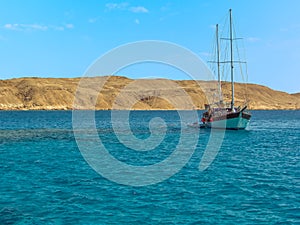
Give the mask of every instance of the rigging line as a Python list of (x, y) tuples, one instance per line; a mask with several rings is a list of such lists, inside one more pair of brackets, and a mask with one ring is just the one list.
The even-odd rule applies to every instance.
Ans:
[(247, 79), (246, 77), (247, 81), (245, 82), (245, 86), (246, 98), (246, 104), (247, 106), (249, 101), (248, 86), (248, 71), (247, 67), (248, 68), (246, 63), (246, 69), (245, 67), (246, 73)]
[[(228, 32), (228, 28), (229, 18), (227, 13), (225, 14), (224, 15), (222, 21), (223, 26), (218, 30), (220, 30), (219, 35), (220, 33), (219, 37), (222, 37), (225, 35), (227, 36)], [(221, 61), (223, 61), (227, 59), (228, 55), (228, 43), (224, 43), (224, 41), (220, 38), (220, 57)], [(224, 64), (225, 65), (221, 65), (221, 69), (222, 79), (224, 81), (226, 81), (228, 77), (226, 76), (228, 75), (226, 72), (226, 65)]]
[[(245, 67), (245, 73), (244, 71), (245, 77), (245, 87), (246, 105), (248, 101), (249, 101), (248, 86), (248, 64), (246, 64)], [(245, 42), (243, 41), (242, 40), (243, 55), (245, 59), (247, 59), (246, 54)]]
[[(212, 36), (211, 47), (211, 54), (209, 56), (212, 60), (206, 62), (210, 63), (209, 67), (214, 76), (213, 84), (212, 82), (211, 85), (210, 89), (213, 89), (218, 90), (217, 73), (217, 67), (214, 61), (216, 59), (217, 51), (217, 47), (216, 36), (215, 31)], [(215, 102), (215, 95), (213, 92), (211, 97), (213, 102)]]
[[(227, 81), (228, 80), (229, 72), (228, 64), (223, 64), (223, 77), (224, 77), (223, 79)], [(229, 47), (228, 42), (225, 46), (224, 52), (225, 52), (224, 57), (225, 61), (229, 56), (228, 57), (229, 53)]]
[[(216, 49), (215, 39), (215, 35), (212, 35), (210, 45), (210, 52), (207, 58), (211, 59), (209, 60), (211, 61), (215, 59)], [(214, 78), (215, 78), (216, 71), (215, 70), (215, 65), (210, 64), (209, 67), (212, 72), (213, 72)]]
[(224, 27), (228, 27), (223, 24), (225, 24), (227, 24), (228, 20), (229, 20), (227, 11), (226, 13), (225, 12), (221, 18), (220, 20), (219, 18), (218, 24), (222, 24), (224, 25), (223, 26), (221, 29), (219, 26), (220, 36), (221, 37), (222, 36), (222, 32), (224, 29)]
[[(224, 53), (221, 57), (222, 57), (222, 61), (224, 61), (228, 59), (229, 57), (229, 42), (221, 39), (221, 46), (225, 46), (221, 48), (225, 49), (223, 50), (225, 51), (220, 51)], [(225, 22), (223, 23), (223, 27), (221, 31), (220, 37), (224, 37), (224, 36), (228, 37), (229, 35), (229, 18), (227, 13), (225, 17)], [(222, 71), (223, 76), (223, 80), (227, 81), (228, 79), (229, 74), (229, 70), (228, 65), (224, 64), (222, 65), (223, 69), (223, 73)]]
[[(245, 100), (244, 104), (246, 105), (248, 101), (248, 96), (247, 92), (248, 94), (247, 85), (248, 78), (247, 69), (247, 63), (245, 63), (245, 65), (246, 71), (243, 71), (243, 67), (241, 62), (239, 64), (240, 69), (240, 73), (242, 77), (243, 82), (243, 86), (245, 86), (245, 88), (242, 88), (244, 97), (244, 102)], [(238, 44), (236, 44), (236, 50), (239, 61), (241, 61), (240, 51), (239, 52)], [(242, 41), (244, 53), (246, 52), (245, 51), (244, 42)], [(236, 36), (236, 28), (234, 25), (234, 33)], [(245, 53), (244, 55), (245, 58)]]
[[(240, 52), (238, 47), (238, 43), (236, 43), (235, 48), (236, 54), (238, 59), (240, 62), (241, 57), (240, 56)], [(243, 81), (244, 79), (243, 72), (241, 63), (239, 62), (239, 65), (240, 75), (242, 79)], [(234, 34), (236, 37), (236, 28), (234, 24), (233, 29)], [(246, 98), (245, 93), (245, 91), (242, 91), (244, 99)], [(244, 90), (243, 87), (242, 90)]]

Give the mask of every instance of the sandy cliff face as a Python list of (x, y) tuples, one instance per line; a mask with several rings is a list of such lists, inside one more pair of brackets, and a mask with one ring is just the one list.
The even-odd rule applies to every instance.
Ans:
[[(147, 80), (133, 80), (123, 77), (114, 76), (110, 77), (102, 77), (90, 78), (78, 87), (80, 78), (22, 78), (6, 80), (0, 80), (0, 110), (63, 110), (76, 108), (83, 109), (90, 109), (94, 108), (99, 110), (114, 109), (143, 109), (147, 110), (154, 109), (203, 109), (204, 104), (216, 97), (217, 93), (217, 88), (216, 83), (200, 81), (198, 82), (190, 80), (182, 81), (175, 81), (163, 79)], [(294, 94), (289, 94), (284, 92), (276, 91), (264, 86), (252, 84), (242, 84), (236, 83), (235, 88), (236, 105), (244, 103), (245, 97), (248, 97), (249, 105), (249, 109), (300, 109), (300, 93)], [(224, 99), (229, 101), (230, 97), (230, 84), (225, 82), (222, 86)], [(74, 101), (76, 93), (76, 101)]]

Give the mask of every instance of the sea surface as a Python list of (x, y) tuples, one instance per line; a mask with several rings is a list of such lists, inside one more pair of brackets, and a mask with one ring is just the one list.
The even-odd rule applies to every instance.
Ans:
[[(121, 184), (97, 173), (84, 158), (75, 138), (72, 123), (72, 111), (0, 111), (0, 224), (300, 224), (300, 111), (252, 111), (252, 119), (247, 131), (226, 131), (224, 138), (215, 158), (205, 171), (199, 170), (199, 166), (211, 134), (211, 130), (199, 130), (182, 123), (179, 114), (175, 111), (134, 111), (129, 113), (129, 121), (130, 129), (121, 130), (122, 137), (134, 137), (142, 141), (139, 150), (130, 148), (123, 142), (119, 141), (114, 129), (110, 111), (98, 111), (94, 114), (97, 138), (79, 140), (91, 143), (98, 138), (111, 156), (125, 164), (138, 167), (145, 167), (162, 161), (169, 156), (180, 143), (181, 135), (186, 134), (192, 138), (198, 131), (198, 139), (195, 146), (191, 145), (192, 155), (178, 172), (168, 178), (152, 184), (143, 186)], [(151, 130), (156, 132), (156, 139), (161, 141), (151, 150), (143, 151), (143, 141), (151, 137)], [(120, 179), (129, 175), (122, 171), (118, 171)], [(153, 123), (149, 122), (154, 118), (161, 118)], [(118, 123), (122, 127), (122, 119)], [(137, 178), (133, 176), (131, 182)], [(160, 127), (160, 122), (165, 125)]]

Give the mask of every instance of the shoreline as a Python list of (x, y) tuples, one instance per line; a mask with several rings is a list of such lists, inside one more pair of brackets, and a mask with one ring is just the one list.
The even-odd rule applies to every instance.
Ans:
[[(77, 109), (88, 110), (88, 109), (95, 110), (148, 110), (177, 110), (203, 110), (206, 103), (215, 101), (216, 90), (215, 82), (207, 81), (181, 80), (153, 79), (135, 80), (120, 76), (98, 77), (88, 78), (89, 82), (85, 83), (81, 88), (78, 87), (80, 80), (79, 78), (17, 78), (5, 80), (0, 80), (0, 110), (12, 111), (45, 110), (73, 110), (75, 104)], [(248, 110), (300, 110), (300, 93), (289, 94), (285, 92), (274, 90), (268, 87), (262, 85), (246, 83), (235, 83), (235, 101), (236, 105), (243, 105), (246, 99), (248, 103)], [(231, 95), (230, 92), (231, 85), (225, 82), (222, 85), (222, 97), (225, 102), (230, 102)], [(75, 98), (78, 103), (74, 104)]]

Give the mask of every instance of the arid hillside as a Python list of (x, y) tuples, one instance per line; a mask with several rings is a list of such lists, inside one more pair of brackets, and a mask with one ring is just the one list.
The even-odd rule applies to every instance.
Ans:
[[(0, 80), (0, 110), (66, 110), (75, 108), (82, 109), (95, 109), (99, 110), (116, 109), (132, 109), (143, 110), (160, 109), (164, 110), (173, 109), (203, 109), (205, 103), (209, 102), (213, 102), (218, 95), (218, 90), (217, 85), (213, 82), (195, 81), (191, 80), (177, 81), (162, 79), (134, 80), (118, 76), (113, 76), (109, 77), (98, 77), (82, 79), (78, 78), (21, 78), (6, 80)], [(253, 84), (246, 84), (235, 83), (235, 93), (236, 105), (243, 104), (246, 98), (250, 109), (300, 109), (300, 93), (290, 94), (284, 92), (276, 91), (264, 86)], [(230, 97), (230, 83), (222, 83), (223, 98), (228, 101)]]

